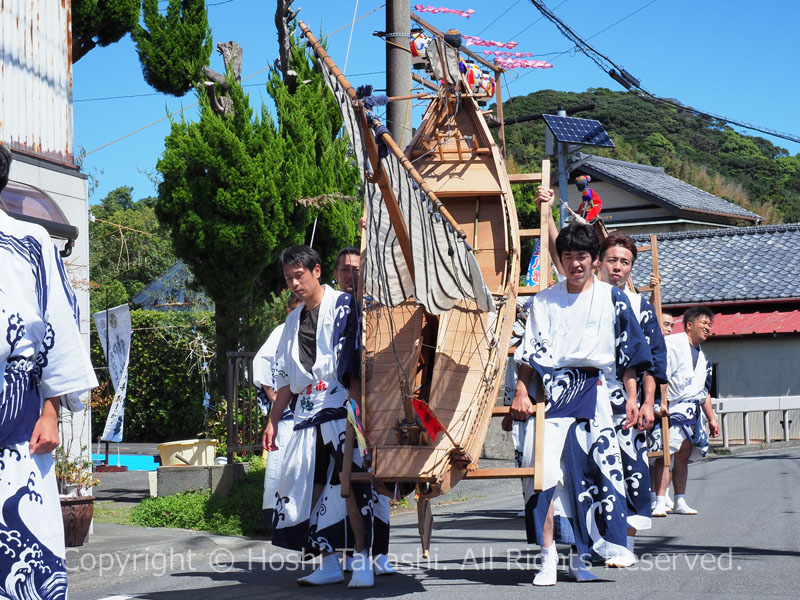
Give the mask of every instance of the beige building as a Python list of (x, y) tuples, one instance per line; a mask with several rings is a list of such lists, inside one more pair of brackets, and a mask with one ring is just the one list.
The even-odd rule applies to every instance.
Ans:
[[(0, 142), (12, 151), (13, 159), (9, 184), (0, 197), (0, 208), (16, 218), (40, 224), (46, 228), (60, 250), (78, 298), (81, 320), (80, 326), (89, 347), (89, 262), (87, 177), (81, 173), (75, 162), (72, 99), (71, 15), (70, 2), (55, 2), (48, 0), (4, 0), (0, 14)], [(72, 453), (80, 452), (81, 446), (90, 447), (89, 409), (85, 412), (67, 416), (65, 439), (72, 442), (70, 449)]]

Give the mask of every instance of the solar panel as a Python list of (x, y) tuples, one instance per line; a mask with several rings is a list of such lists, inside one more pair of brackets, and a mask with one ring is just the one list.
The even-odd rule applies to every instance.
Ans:
[(543, 117), (548, 127), (552, 132), (556, 141), (571, 144), (596, 146), (613, 148), (615, 146), (600, 122), (595, 120), (549, 115), (545, 114)]

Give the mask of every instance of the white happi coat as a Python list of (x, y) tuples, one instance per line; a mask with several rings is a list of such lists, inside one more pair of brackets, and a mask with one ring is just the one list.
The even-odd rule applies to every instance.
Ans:
[(310, 374), (302, 365), (300, 360), (298, 334), (301, 313), (306, 304), (301, 304), (288, 316), (279, 345), (274, 374), (275, 390), (288, 385), (293, 394), (298, 394), (298, 400), (294, 412), (295, 428), (325, 409), (343, 407), (350, 394), (345, 387), (337, 383), (337, 372), (339, 368), (342, 349), (342, 340), (334, 340), (334, 330), (337, 324), (348, 318), (348, 306), (336, 303), (343, 293), (333, 290), (330, 286), (326, 286), (319, 309), (317, 324), (317, 348), (315, 361)]
[[(556, 540), (573, 544), (569, 533), (559, 540), (559, 519), (578, 520), (588, 533), (590, 548), (604, 558), (625, 557), (630, 554), (625, 545), (625, 487), (619, 448), (613, 426), (611, 404), (612, 398), (624, 395), (616, 372), (619, 365), (636, 366), (650, 361), (643, 335), (622, 292), (594, 278), (592, 287), (579, 294), (568, 294), (566, 281), (560, 282), (534, 297), (524, 341), (515, 354), (515, 361), (533, 366), (542, 376), (546, 395), (545, 454), (543, 458), (544, 493), (551, 493), (556, 517)], [(570, 434), (575, 438), (570, 443), (579, 446), (586, 460), (594, 463), (603, 480), (599, 486), (590, 481), (574, 481), (577, 472), (568, 468), (562, 457)], [(577, 499), (582, 501), (590, 495), (596, 498), (590, 510), (581, 514), (571, 512)], [(534, 418), (527, 422), (525, 446), (532, 449), (534, 445)], [(532, 509), (526, 503), (526, 518), (530, 524), (533, 512), (543, 510), (535, 499), (531, 499), (538, 508)], [(599, 370), (596, 383), (588, 383), (591, 379), (586, 373), (586, 368)], [(522, 465), (532, 465), (532, 456), (523, 457)], [(596, 388), (596, 399), (584, 404), (583, 398), (592, 398)], [(581, 551), (585, 541), (574, 539)], [(580, 425), (575, 429), (576, 418), (583, 419)], [(571, 528), (565, 521), (563, 527)]]
[(64, 396), (75, 397), (98, 385), (79, 328), (80, 319), (77, 300), (56, 247), (43, 227), (15, 220), (0, 210), (0, 373), (3, 377), (0, 381), (0, 507), (2, 514), (0, 531), (0, 597), (61, 599), (67, 596), (63, 524), (52, 453), (29, 453), (29, 440), (41, 412), (43, 399), (62, 396), (62, 405), (74, 411), (83, 408), (79, 401), (65, 402)]
[[(346, 404), (350, 393), (342, 383), (343, 373), (354, 373), (358, 360), (358, 316), (349, 294), (338, 292), (326, 286), (318, 312), (315, 361), (310, 374), (300, 362), (298, 333), (303, 303), (288, 316), (279, 345), (275, 370), (275, 388), (279, 390), (287, 385), (298, 397), (294, 412), (294, 429), (286, 447), (280, 479), (275, 499), (272, 540), (273, 545), (305, 552), (329, 552), (353, 546), (345, 501), (340, 495), (340, 482), (332, 476), (342, 467), (346, 421)], [(352, 492), (364, 521), (363, 525), (370, 545), (372, 540), (372, 485), (353, 483)], [(317, 448), (320, 444), (333, 448), (326, 478), (326, 488), (312, 507)], [(362, 455), (356, 451), (353, 460), (353, 471), (360, 471), (362, 466)]]
[(702, 350), (699, 350), (697, 364), (693, 367), (691, 345), (686, 332), (667, 336), (667, 373), (668, 381), (667, 394), (670, 423), (670, 452), (678, 452), (684, 439), (690, 439), (695, 447), (691, 459), (698, 459), (706, 454), (708, 446), (708, 440), (705, 430), (705, 420), (701, 406), (708, 396), (708, 383), (710, 366)]
[[(284, 454), (293, 430), (292, 413), (291, 408), (287, 406), (281, 419), (278, 423), (275, 442), (279, 450), (268, 453), (266, 463), (262, 504), (262, 522), (265, 528), (271, 529), (276, 494), (283, 464)], [(253, 376), (254, 384), (261, 390), (262, 386), (275, 388), (274, 377), (275, 362), (279, 344), (285, 324), (282, 323), (275, 327), (257, 353), (253, 361)], [(264, 415), (268, 414), (269, 408), (266, 398), (262, 391), (258, 396), (260, 409)]]

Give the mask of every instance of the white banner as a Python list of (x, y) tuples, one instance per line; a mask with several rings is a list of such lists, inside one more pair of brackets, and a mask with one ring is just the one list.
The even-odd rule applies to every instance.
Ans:
[(111, 442), (121, 442), (123, 435), (124, 413), (124, 403), (126, 395), (131, 336), (131, 319), (128, 305), (124, 304), (92, 315), (105, 353), (111, 379), (115, 392), (101, 440)]

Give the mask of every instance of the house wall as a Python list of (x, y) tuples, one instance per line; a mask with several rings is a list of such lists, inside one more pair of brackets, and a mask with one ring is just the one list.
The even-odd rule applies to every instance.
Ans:
[(73, 165), (71, 26), (70, 2), (50, 0), (3, 0), (0, 10), (0, 116), (0, 140), (10, 148), (67, 165)]
[[(79, 233), (69, 257), (64, 258), (64, 263), (77, 297), (80, 311), (80, 329), (84, 337), (85, 347), (89, 348), (90, 315), (89, 310), (89, 244), (88, 219), (88, 189), (86, 176), (74, 169), (70, 169), (38, 159), (15, 154), (9, 175), (10, 179), (37, 187), (47, 193), (63, 211), (69, 223), (77, 228)], [(80, 454), (82, 446), (91, 447), (90, 410), (73, 414), (62, 411), (61, 439), (71, 443), (68, 452), (72, 455)], [(64, 240), (55, 240), (57, 246), (60, 250), (64, 245)], [(88, 393), (84, 403), (88, 405)]]
[[(780, 337), (762, 336), (745, 336), (737, 338), (712, 338), (703, 344), (703, 350), (710, 361), (716, 365), (718, 398), (800, 395), (800, 333)], [(744, 439), (743, 415), (732, 415), (728, 418), (729, 436), (734, 439)], [(763, 438), (764, 429), (762, 415), (753, 413), (749, 415), (750, 435), (756, 439)], [(782, 436), (782, 413), (774, 412), (770, 414), (770, 432), (773, 439)], [(790, 427), (790, 438), (800, 438), (800, 411), (789, 411)]]
[[(677, 214), (659, 206), (639, 196), (607, 182), (593, 181), (590, 186), (602, 198), (603, 206), (601, 216), (610, 217), (604, 221), (608, 229), (616, 229), (627, 235), (701, 230), (724, 227), (718, 224), (680, 218)], [(582, 198), (575, 185), (569, 185), (568, 190), (568, 202), (570, 207), (577, 212)], [(627, 224), (623, 221), (634, 221), (634, 223)], [(558, 196), (558, 185), (555, 189)]]

